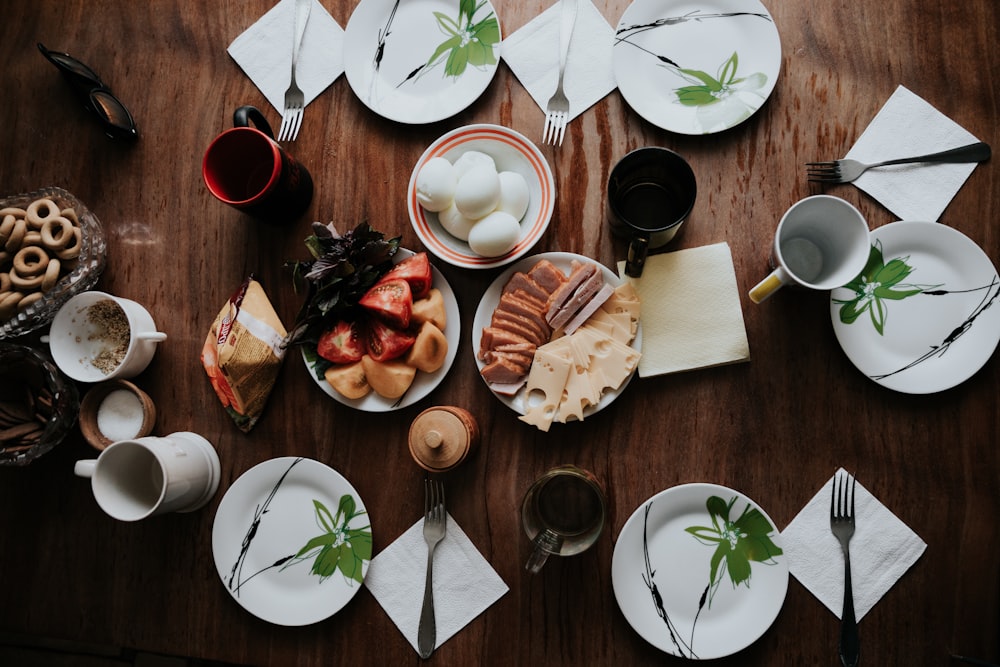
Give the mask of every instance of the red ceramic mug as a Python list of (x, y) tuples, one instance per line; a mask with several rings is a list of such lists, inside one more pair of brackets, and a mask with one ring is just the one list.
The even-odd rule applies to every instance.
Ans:
[(276, 143), (271, 128), (262, 113), (253, 106), (241, 106), (234, 112), (234, 128), (225, 131), (213, 140), (205, 153), (202, 170), (205, 183), (211, 193), (219, 200), (253, 217), (267, 222), (280, 224), (294, 221), (303, 214), (311, 201), (313, 190), (313, 182), (307, 170)]

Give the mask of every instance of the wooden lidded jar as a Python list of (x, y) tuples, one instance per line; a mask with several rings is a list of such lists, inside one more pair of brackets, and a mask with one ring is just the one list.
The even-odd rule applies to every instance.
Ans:
[(459, 465), (478, 442), (479, 436), (478, 424), (475, 419), (467, 410), (452, 406), (437, 406), (426, 409), (417, 416), (411, 425), (408, 438), (410, 452), (416, 463), (429, 472), (442, 473), (453, 469)]

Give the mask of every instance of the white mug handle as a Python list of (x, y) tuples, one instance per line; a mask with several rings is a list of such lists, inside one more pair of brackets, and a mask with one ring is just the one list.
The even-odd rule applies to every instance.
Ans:
[(93, 476), (97, 460), (95, 459), (90, 459), (86, 460), (80, 460), (75, 463), (74, 470), (74, 474), (81, 477), (91, 478)]
[(167, 335), (162, 332), (145, 332), (139, 333), (135, 337), (139, 340), (151, 341), (156, 342), (160, 342), (166, 339)]

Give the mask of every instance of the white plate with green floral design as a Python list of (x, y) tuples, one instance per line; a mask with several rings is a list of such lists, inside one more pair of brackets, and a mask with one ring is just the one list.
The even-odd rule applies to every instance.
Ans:
[(344, 34), (344, 66), (349, 85), (360, 100), (374, 112), (388, 119), (409, 124), (425, 124), (448, 118), (472, 104), (490, 84), (498, 67), (501, 38), (500, 24), (492, 4), (487, 0), (361, 0), (350, 17)]
[(622, 16), (617, 27), (613, 51), (613, 67), (620, 92), (636, 113), (654, 125), (676, 133), (694, 135), (720, 132), (742, 123), (763, 105), (775, 86), (781, 66), (781, 46), (778, 31), (767, 9), (755, 0), (634, 0)]
[(628, 623), (648, 642), (667, 653), (691, 659), (712, 659), (731, 655), (751, 645), (770, 627), (782, 607), (787, 589), (789, 570), (781, 536), (766, 513), (753, 501), (738, 492), (719, 485), (695, 483), (673, 487), (659, 493), (642, 504), (626, 522), (615, 545), (612, 566), (612, 581), (616, 600)]
[(888, 388), (905, 393), (928, 394), (951, 388), (968, 379), (990, 359), (1000, 341), (1000, 278), (992, 261), (976, 243), (957, 230), (935, 222), (900, 221), (872, 230), (869, 262), (856, 280), (831, 292), (831, 316), (838, 341), (854, 365), (872, 380)]
[(372, 556), (372, 536), (368, 515), (359, 494), (343, 476), (319, 461), (297, 457), (283, 457), (265, 461), (248, 470), (233, 483), (219, 504), (213, 527), (212, 545), (216, 567), (226, 589), (239, 604), (258, 618), (280, 625), (299, 626), (319, 622), (339, 611), (360, 590)]

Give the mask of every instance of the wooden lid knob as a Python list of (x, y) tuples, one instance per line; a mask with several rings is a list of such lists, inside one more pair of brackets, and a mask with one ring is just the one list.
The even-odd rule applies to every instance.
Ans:
[(452, 469), (462, 462), (479, 439), (478, 426), (470, 413), (464, 409), (450, 406), (431, 407), (420, 413), (411, 425), (409, 432), (409, 449), (415, 461), (423, 468), (431, 472), (441, 472)]

